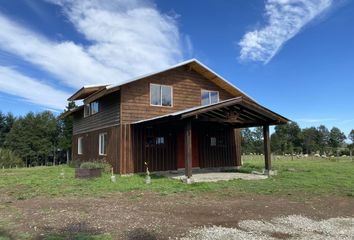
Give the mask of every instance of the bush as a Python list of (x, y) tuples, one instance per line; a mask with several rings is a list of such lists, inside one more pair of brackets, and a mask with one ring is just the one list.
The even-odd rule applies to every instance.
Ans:
[(69, 162), (68, 166), (72, 168), (79, 168), (81, 164), (81, 161), (79, 160), (73, 160)]
[(4, 168), (2, 167), (9, 168), (13, 168), (17, 166), (18, 167), (23, 167), (24, 165), (24, 163), (21, 158), (16, 155), (15, 153), (10, 150), (6, 149), (1, 149), (0, 147), (0, 168)]
[(101, 161), (96, 161), (92, 162), (83, 162), (80, 166), (80, 168), (87, 169), (91, 169), (100, 168), (105, 173), (110, 173), (112, 166), (108, 163)]

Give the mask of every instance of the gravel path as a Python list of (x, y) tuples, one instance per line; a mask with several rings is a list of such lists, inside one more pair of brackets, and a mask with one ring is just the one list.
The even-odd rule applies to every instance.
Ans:
[(265, 240), (288, 239), (293, 239), (334, 240), (340, 239), (343, 240), (354, 240), (354, 218), (332, 218), (325, 220), (316, 221), (299, 215), (292, 215), (285, 217), (275, 218), (269, 221), (246, 220), (239, 222), (239, 228), (228, 228), (215, 226), (211, 227), (207, 227), (192, 229), (182, 240), (223, 240), (236, 239), (241, 240), (245, 239)]

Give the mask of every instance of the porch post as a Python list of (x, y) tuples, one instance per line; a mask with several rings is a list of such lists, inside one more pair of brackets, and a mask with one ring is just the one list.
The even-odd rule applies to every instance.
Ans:
[(187, 120), (189, 121), (186, 123), (184, 132), (185, 138), (185, 175), (187, 178), (188, 179), (192, 177), (192, 125), (191, 120)]
[(239, 128), (235, 129), (234, 130), (235, 147), (235, 159), (236, 169), (238, 169), (242, 166), (241, 157), (241, 133)]
[(271, 153), (269, 137), (269, 125), (264, 125), (263, 128), (264, 147), (264, 151), (265, 165), (265, 169), (268, 173), (272, 168), (271, 163)]

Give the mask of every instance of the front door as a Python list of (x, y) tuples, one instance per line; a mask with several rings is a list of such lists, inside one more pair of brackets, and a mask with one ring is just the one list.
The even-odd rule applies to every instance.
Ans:
[[(185, 144), (184, 145), (185, 140), (184, 135), (184, 131), (182, 130), (183, 131), (179, 131), (177, 135), (177, 167), (178, 169), (185, 168), (185, 152), (184, 148)], [(198, 138), (197, 133), (194, 128), (193, 130), (192, 128), (192, 168), (199, 167), (199, 159), (198, 142)]]

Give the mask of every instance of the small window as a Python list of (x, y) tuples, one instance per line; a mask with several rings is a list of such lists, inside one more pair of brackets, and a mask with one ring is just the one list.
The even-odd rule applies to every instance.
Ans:
[(217, 140), (216, 142), (216, 137), (211, 137), (210, 140), (210, 146), (216, 146)]
[(90, 111), (91, 115), (95, 114), (99, 112), (99, 104), (97, 101), (95, 102), (90, 103), (90, 109), (91, 109)]
[(172, 106), (172, 88), (173, 87), (169, 86), (154, 84), (150, 84), (150, 104), (156, 106)]
[(90, 104), (86, 104), (84, 107), (84, 117), (90, 116)]
[(207, 105), (217, 103), (219, 102), (219, 92), (217, 91), (202, 90), (201, 93), (201, 104), (203, 105)]
[(78, 149), (77, 150), (79, 155), (83, 154), (83, 137), (79, 137), (78, 140)]
[(161, 145), (164, 144), (164, 137), (157, 137), (156, 139), (156, 143), (157, 145)]
[(107, 133), (103, 133), (99, 134), (99, 155), (106, 155), (107, 153)]

